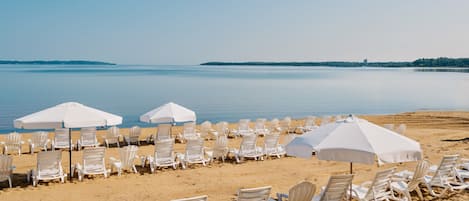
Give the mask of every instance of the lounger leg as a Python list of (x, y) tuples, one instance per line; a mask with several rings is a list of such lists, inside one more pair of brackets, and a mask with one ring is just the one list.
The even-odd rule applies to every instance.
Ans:
[(9, 187), (12, 188), (12, 184), (11, 177), (8, 177)]

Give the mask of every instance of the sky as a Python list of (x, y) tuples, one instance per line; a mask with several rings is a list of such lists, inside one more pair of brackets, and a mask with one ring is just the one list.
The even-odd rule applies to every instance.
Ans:
[(307, 0), (246, 0), (232, 1), (209, 0), (127, 1), (113, 0), (106, 1), (82, 0), (78, 1), (66, 0), (23, 0), (1, 0), (0, 5), (0, 59), (29, 60), (69, 60), (76, 59), (105, 61), (123, 64), (158, 64), (191, 65), (211, 61), (361, 61), (366, 58), (370, 61), (411, 61), (418, 58), (444, 57), (469, 57), (469, 1), (463, 0), (395, 0), (391, 1), (359, 0), (348, 1), (328, 0), (321, 1)]

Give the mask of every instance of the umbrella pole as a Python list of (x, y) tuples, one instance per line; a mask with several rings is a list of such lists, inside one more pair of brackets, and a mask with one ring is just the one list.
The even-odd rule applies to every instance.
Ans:
[[(352, 199), (352, 183), (349, 188), (349, 201), (353, 200)], [(353, 174), (353, 165), (351, 161), (350, 164), (350, 174)]]
[(71, 130), (73, 129), (69, 128), (69, 180), (72, 181), (72, 160), (71, 162), (72, 156), (72, 147), (71, 138), (72, 140), (71, 135)]

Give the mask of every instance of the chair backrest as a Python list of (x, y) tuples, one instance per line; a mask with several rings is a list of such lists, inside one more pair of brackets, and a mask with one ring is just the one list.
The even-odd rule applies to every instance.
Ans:
[(213, 152), (213, 156), (215, 157), (219, 157), (226, 154), (229, 149), (228, 146), (228, 140), (227, 135), (221, 135), (217, 137), (215, 143), (214, 142)]
[(194, 197), (186, 198), (171, 200), (172, 201), (206, 201), (208, 200), (208, 196), (206, 195), (201, 195), (203, 196), (198, 196)]
[(377, 172), (374, 179), (371, 184), (369, 190), (365, 196), (366, 201), (367, 200), (388, 200), (392, 198), (392, 191), (388, 189), (390, 188), (391, 179), (395, 170), (395, 168), (390, 168), (392, 169), (389, 169)]
[(92, 169), (97, 167), (97, 166), (101, 167), (105, 167), (105, 147), (96, 147), (94, 148), (90, 148), (84, 149), (83, 154), (83, 167), (86, 169), (90, 168)]
[(244, 135), (240, 145), (240, 152), (244, 152), (245, 153), (255, 151), (257, 146), (256, 147), (257, 135), (251, 134), (247, 135)]
[(130, 145), (119, 149), (119, 154), (121, 163), (123, 168), (129, 168), (133, 166), (134, 165), (134, 161), (136, 157), (138, 149), (138, 147), (134, 145)]
[(120, 131), (118, 127), (114, 126), (113, 126), (109, 128), (108, 127), (107, 137), (110, 138), (114, 138), (119, 136), (120, 135)]
[(313, 183), (306, 181), (300, 182), (302, 183), (297, 184), (291, 188), (290, 189), (288, 195), (288, 200), (291, 201), (311, 201), (313, 197), (316, 190), (316, 185), (313, 184)]
[(276, 118), (272, 119), (270, 122), (269, 128), (271, 131), (275, 131), (278, 127), (279, 129), (279, 120)]
[(280, 136), (279, 134), (268, 134), (270, 135), (266, 135), (264, 139), (264, 150), (268, 151), (269, 150), (277, 150), (279, 140)]
[(0, 181), (2, 181), (8, 177), (10, 176), (12, 168), (12, 164), (13, 158), (7, 155), (0, 155)]
[(240, 119), (239, 121), (238, 130), (241, 131), (247, 131), (251, 128), (249, 128), (250, 119)]
[(266, 119), (264, 118), (260, 118), (256, 119), (255, 125), (255, 129), (257, 130), (261, 130), (265, 129), (265, 125)]
[(329, 179), (328, 183), (325, 188), (321, 195), (320, 201), (341, 201), (344, 197), (346, 193), (346, 192), (351, 184), (352, 183), (353, 175), (334, 175), (329, 178)]
[(389, 130), (394, 131), (394, 124), (383, 124), (383, 127)]
[(171, 129), (172, 125), (170, 124), (159, 124), (158, 127), (156, 135), (156, 140), (158, 141), (160, 140), (171, 139)]
[(291, 117), (287, 117), (289, 116), (286, 117), (280, 121), (280, 126), (282, 130), (289, 129), (291, 125)]
[(21, 136), (22, 138), (21, 134), (17, 133), (18, 132), (13, 132), (5, 136), (5, 145), (8, 146), (19, 146), (21, 143)]
[(172, 139), (168, 139), (164, 140), (156, 141), (155, 146), (155, 158), (171, 158), (173, 155), (174, 140)]
[(331, 122), (331, 117), (329, 116), (323, 116), (321, 120), (321, 125), (323, 125), (327, 124)]
[(451, 181), (455, 181), (456, 180), (456, 176), (455, 169), (457, 167), (457, 163), (459, 158), (459, 155), (447, 155), (442, 158), (442, 159), (440, 164), (430, 182), (433, 185), (442, 186), (446, 184)]
[(220, 121), (222, 122), (218, 122), (216, 125), (216, 130), (218, 133), (218, 135), (223, 135), (227, 134), (228, 128), (228, 123), (224, 121)]
[(132, 142), (137, 141), (138, 141), (139, 138), (141, 134), (141, 128), (138, 126), (134, 126), (130, 128), (129, 132), (129, 136)]
[(34, 132), (31, 136), (31, 143), (39, 147), (41, 147), (47, 143), (48, 137), (48, 132), (42, 131), (36, 131), (38, 132)]
[(191, 139), (188, 139), (187, 141), (185, 153), (187, 157), (195, 156), (200, 157), (198, 156), (203, 156), (203, 148), (204, 139), (200, 138), (195, 138)]
[(316, 125), (315, 121), (316, 119), (316, 117), (312, 116), (308, 116), (307, 118), (306, 116), (305, 123), (304, 127), (309, 128), (307, 127), (312, 127)]
[(243, 189), (239, 189), (237, 195), (237, 201), (268, 201), (270, 196), (271, 186), (266, 186), (264, 187), (253, 188)]
[(80, 133), (80, 137), (82, 145), (92, 145), (97, 144), (96, 129), (95, 127), (90, 127), (88, 128), (82, 128)]
[(61, 165), (62, 159), (62, 151), (50, 151), (46, 152), (39, 152), (37, 155), (37, 172), (39, 176), (48, 175), (60, 175), (63, 173), (62, 164)]
[(207, 138), (209, 134), (209, 133), (212, 129), (212, 123), (209, 121), (204, 121), (204, 122), (200, 124), (200, 136), (203, 138)]
[(70, 142), (69, 133), (69, 129), (65, 128), (56, 128), (55, 131), (54, 140), (57, 147), (57, 145), (62, 146), (68, 146)]
[(395, 130), (396, 132), (400, 134), (404, 134), (405, 132), (407, 127), (406, 124), (400, 124)]
[(422, 161), (419, 161), (416, 167), (415, 171), (411, 180), (409, 181), (408, 186), (409, 191), (413, 191), (412, 190), (417, 188), (419, 184), (424, 182), (424, 177), (427, 175), (429, 167), (429, 162), (425, 160), (420, 160)]

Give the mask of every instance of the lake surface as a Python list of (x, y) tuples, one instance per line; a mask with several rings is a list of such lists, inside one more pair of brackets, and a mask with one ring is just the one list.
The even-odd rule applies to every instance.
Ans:
[(452, 72), (420, 71), (412, 69), (300, 67), (238, 66), (143, 66), (130, 65), (100, 66), (21, 65), (0, 65), (0, 133), (13, 132), (13, 120), (20, 117), (63, 102), (74, 101), (109, 112), (124, 116), (124, 127), (135, 125), (152, 126), (137, 121), (140, 115), (167, 102), (172, 101), (192, 109), (196, 112), (199, 123), (206, 120), (216, 122), (221, 120), (233, 122), (243, 118), (282, 118), (286, 116), (297, 118), (309, 115), (360, 114), (377, 114), (394, 113), (424, 109), (441, 110), (469, 110), (469, 73)]

